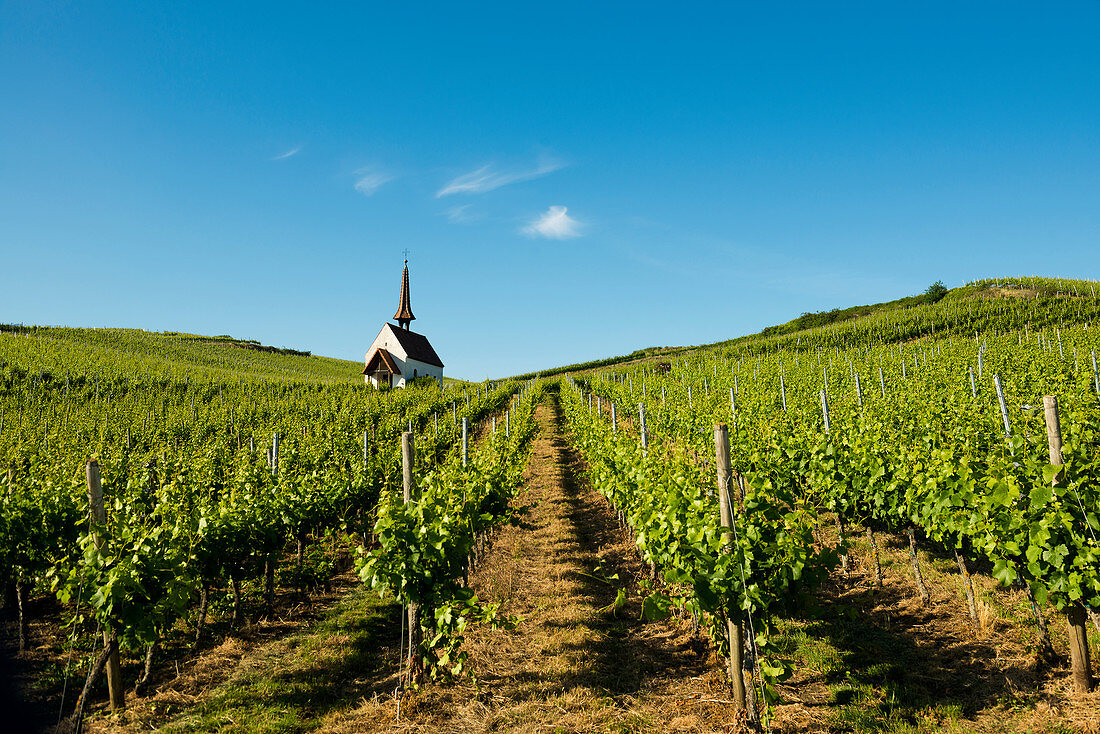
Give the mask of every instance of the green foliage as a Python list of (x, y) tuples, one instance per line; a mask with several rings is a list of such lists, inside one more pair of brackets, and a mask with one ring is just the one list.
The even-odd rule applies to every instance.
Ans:
[(376, 547), (362, 549), (358, 569), (364, 583), (395, 599), (404, 606), (415, 604), (420, 610), (422, 648), (420, 652), (434, 677), (457, 675), (465, 671), (466, 653), (460, 650), (465, 630), (470, 623), (514, 624), (514, 620), (500, 618), (496, 605), (484, 604), (461, 582), (478, 538), (513, 518), (510, 500), (520, 484), (526, 461), (526, 450), (536, 428), (532, 411), (542, 396), (541, 384), (525, 390), (517, 406), (508, 436), (503, 430), (488, 438), (466, 467), (457, 456), (417, 478), (415, 495), (406, 503), (402, 488), (382, 494), (373, 531)]
[(935, 303), (944, 298), (947, 294), (949, 290), (943, 283), (944, 282), (938, 280), (927, 288), (924, 293), (925, 300), (929, 303)]

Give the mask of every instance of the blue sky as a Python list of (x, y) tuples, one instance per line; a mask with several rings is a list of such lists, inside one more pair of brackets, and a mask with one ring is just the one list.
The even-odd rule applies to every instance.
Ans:
[(396, 307), (403, 250), (408, 247), (416, 330), (429, 336), (453, 377), (481, 379), (618, 354), (646, 346), (705, 343), (744, 334), (807, 312), (919, 293), (936, 279), (951, 285), (1002, 274), (1100, 278), (1100, 2), (1035, 3), (439, 3), (304, 4), (0, 2), (0, 321), (222, 333), (357, 360)]

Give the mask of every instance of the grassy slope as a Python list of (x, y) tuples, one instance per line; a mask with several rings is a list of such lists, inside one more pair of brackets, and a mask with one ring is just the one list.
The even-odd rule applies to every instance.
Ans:
[(934, 309), (938, 306), (979, 298), (1014, 297), (1032, 298), (1040, 296), (1049, 298), (1095, 292), (1095, 282), (1083, 280), (1025, 277), (980, 280), (949, 290), (939, 298), (931, 298), (926, 295), (909, 296), (885, 302), (812, 313), (806, 313), (784, 324), (767, 327), (758, 333), (710, 344), (700, 345), (690, 349), (707, 350), (761, 339), (795, 335), (819, 328), (844, 324), (854, 326), (858, 320), (899, 315), (902, 311), (917, 315)]
[(1095, 294), (1096, 283), (1092, 281), (1054, 278), (1018, 277), (979, 280), (950, 290), (939, 300), (930, 300), (924, 295), (909, 296), (882, 303), (862, 305), (813, 313), (806, 313), (785, 323), (768, 327), (759, 332), (709, 344), (690, 346), (652, 347), (637, 350), (629, 354), (552, 368), (517, 376), (520, 380), (537, 375), (547, 376), (587, 370), (646, 359), (658, 359), (684, 353), (736, 346), (765, 339), (799, 335), (817, 329), (840, 325), (857, 326), (860, 321), (905, 314), (915, 316), (944, 304), (949, 304), (972, 299), (1003, 296), (1022, 297), (1050, 297)]
[[(128, 377), (176, 380), (191, 379), (203, 381), (229, 380), (340, 383), (361, 383), (361, 362), (316, 356), (306, 352), (262, 345), (255, 341), (238, 339), (228, 336), (207, 336), (170, 332), (163, 333), (132, 329), (13, 326), (0, 324), (0, 367), (7, 363), (28, 371), (47, 371), (57, 378), (66, 375), (124, 374)], [(462, 381), (445, 377), (447, 383)]]
[(359, 381), (362, 368), (354, 362), (280, 350), (226, 337), (207, 337), (185, 334), (148, 332), (134, 329), (94, 329), (47, 327), (28, 327), (12, 331), (0, 331), (0, 359), (25, 369), (50, 371), (54, 376), (86, 374), (90, 375), (123, 373), (129, 376), (173, 379), (222, 380), (233, 379), (326, 382)]

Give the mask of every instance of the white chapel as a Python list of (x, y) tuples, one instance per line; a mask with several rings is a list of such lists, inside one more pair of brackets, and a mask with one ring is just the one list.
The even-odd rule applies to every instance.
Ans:
[(409, 330), (409, 322), (415, 320), (410, 303), (408, 265), (405, 259), (398, 310), (393, 319), (398, 322), (398, 327), (388, 322), (384, 325), (365, 356), (365, 367), (362, 373), (366, 382), (375, 386), (403, 387), (408, 382), (419, 377), (432, 377), (442, 386), (444, 366), (427, 337)]

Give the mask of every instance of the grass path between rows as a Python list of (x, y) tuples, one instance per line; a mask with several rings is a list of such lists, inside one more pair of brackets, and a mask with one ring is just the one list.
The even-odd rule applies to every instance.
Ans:
[[(169, 732), (456, 732), (723, 731), (721, 719), (729, 716), (726, 687), (711, 651), (684, 623), (641, 623), (639, 582), (646, 574), (631, 541), (620, 529), (606, 501), (580, 484), (580, 469), (563, 432), (560, 410), (553, 396), (535, 412), (539, 427), (522, 489), (514, 501), (523, 523), (500, 530), (485, 561), (472, 575), (471, 583), (481, 597), (500, 603), (502, 612), (522, 619), (514, 630), (475, 628), (467, 634), (473, 676), (450, 684), (430, 684), (404, 699), (400, 719), (394, 693), (397, 682), (399, 610), (363, 588), (350, 591), (317, 625), (246, 653), (216, 685), (180, 695), (169, 685), (122, 720), (96, 719), (92, 731), (119, 733), (159, 728)], [(613, 603), (620, 588), (628, 589), (627, 605), (616, 609)]]
[(535, 412), (540, 430), (534, 441), (523, 488), (514, 504), (527, 508), (521, 527), (507, 527), (496, 536), (489, 558), (470, 579), (480, 596), (501, 603), (503, 612), (523, 618), (515, 630), (476, 629), (466, 639), (476, 683), (466, 680), (450, 686), (430, 686), (406, 701), (399, 721), (393, 699), (365, 699), (353, 708), (326, 719), (319, 728), (322, 732), (464, 732), (723, 731), (715, 717), (729, 715), (725, 686), (707, 647), (684, 624), (640, 622), (640, 594), (630, 592), (625, 607), (613, 608), (619, 588), (634, 592), (645, 572), (632, 543), (620, 529), (606, 501), (579, 483), (580, 469), (563, 432), (561, 413), (553, 396)]

